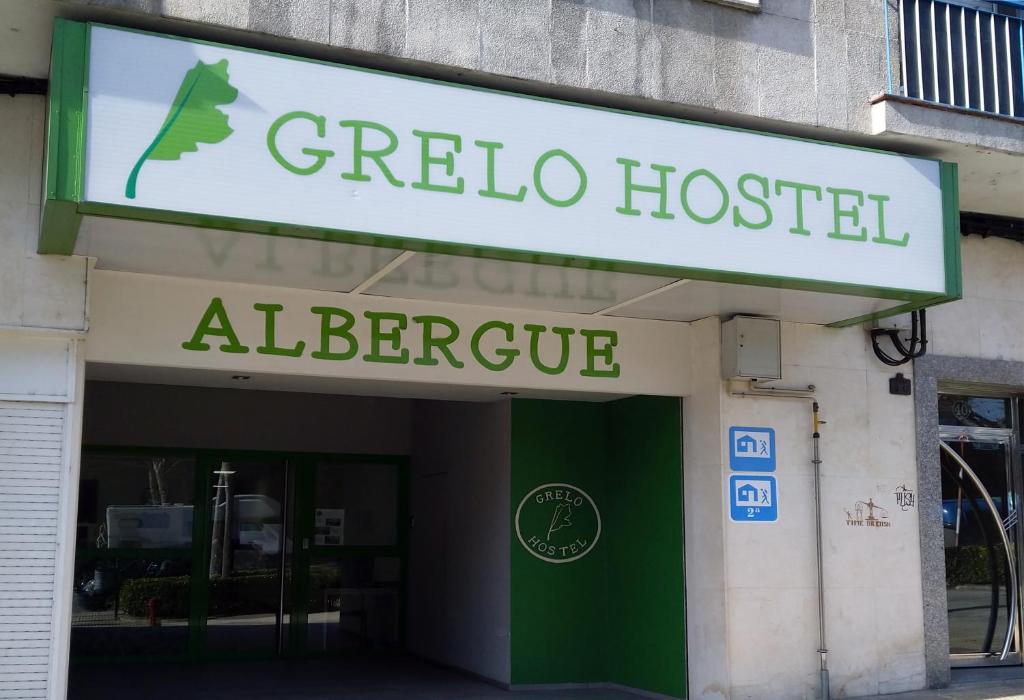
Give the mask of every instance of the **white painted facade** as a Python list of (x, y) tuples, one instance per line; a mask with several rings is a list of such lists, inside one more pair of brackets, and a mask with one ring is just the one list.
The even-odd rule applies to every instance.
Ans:
[[(107, 287), (97, 308), (94, 282), (119, 273), (92, 271), (89, 258), (37, 255), (46, 99), (0, 96), (0, 395), (0, 683), (0, 698), (64, 698), (66, 694), (75, 514), (84, 402), (87, 357), (112, 365), (105, 379), (181, 384), (202, 380), (202, 372), (229, 368), (134, 351), (124, 333), (96, 335), (89, 318), (109, 319), (140, 301)], [(684, 395), (684, 470), (689, 697), (735, 700), (818, 697), (818, 632), (809, 400), (738, 396), (744, 385), (722, 382), (720, 367), (720, 319), (716, 316), (689, 323), (609, 319), (613, 324), (633, 327), (668, 350), (631, 391)], [(827, 638), (832, 697), (886, 694), (925, 687), (927, 682), (918, 512), (890, 509), (892, 525), (884, 530), (847, 526), (846, 510), (861, 498), (888, 499), (899, 485), (918, 491), (914, 399), (888, 394), (888, 379), (897, 371), (876, 362), (864, 327), (837, 329), (784, 321), (782, 328), (784, 386), (814, 385), (822, 413), (822, 507)], [(962, 239), (964, 299), (935, 308), (929, 313), (930, 354), (1024, 362), (1024, 244), (972, 236)], [(725, 500), (729, 426), (770, 425), (777, 431), (781, 515), (775, 524), (731, 523)], [(481, 372), (466, 381), (445, 377), (440, 386), (424, 388), (417, 377), (331, 376), (307, 365), (300, 383), (283, 362), (265, 367), (269, 389), (329, 393), (343, 392), (478, 400), (477, 390), (513, 389), (592, 392), (597, 400), (609, 397), (580, 384), (551, 387), (522, 375), (497, 383)], [(475, 607), (481, 587), (501, 585), (501, 561), (486, 561), (487, 542), (476, 541), (482, 565), (460, 596), (478, 627), (454, 649), (434, 649), (428, 632), (410, 640), (446, 663), (480, 654), (462, 666), (490, 678), (507, 679), (508, 669), (493, 666), (487, 645), (501, 646), (502, 611)], [(464, 453), (441, 444), (421, 462), (449, 475), (467, 469), (494, 445), (466, 444)], [(241, 273), (225, 282), (164, 278), (167, 285), (213, 293), (247, 280)], [(1000, 211), (1023, 216), (1024, 184), (1014, 194), (1011, 183), (996, 200)], [(371, 436), (372, 449), (402, 451), (411, 437)], [(265, 279), (252, 279), (263, 290), (304, 300), (325, 292), (270, 287)], [(148, 438), (168, 445), (191, 437), (164, 433)], [(503, 404), (494, 404), (476, 421), (499, 420)], [(368, 400), (364, 415), (393, 408)], [(115, 439), (117, 430), (96, 426), (97, 433)], [(511, 313), (482, 306), (466, 313)], [(314, 440), (317, 451), (338, 446)], [(566, 315), (539, 311), (553, 322)], [(497, 487), (488, 494), (498, 502), (502, 494)], [(898, 370), (913, 378), (909, 364)]]
[(0, 503), (0, 569), (0, 595), (5, 601), (0, 616), (0, 697), (57, 698), (65, 696), (67, 679), (67, 641), (70, 629), (71, 596), (59, 594), (69, 586), (74, 559), (74, 514), (77, 500), (78, 458), (81, 442), (83, 357), (80, 340), (86, 326), (86, 273), (89, 261), (80, 258), (52, 259), (34, 253), (38, 231), (44, 102), (42, 98), (0, 100), (0, 147), (6, 155), (0, 173), (0, 290), (0, 430), (4, 436), (0, 441)]
[[(695, 376), (702, 378), (685, 404), (684, 432), (685, 458), (687, 601), (691, 697), (743, 699), (816, 696), (818, 685), (818, 626), (811, 437), (812, 431), (811, 400), (735, 396), (719, 378), (718, 355), (704, 350), (718, 342), (719, 324), (715, 318), (694, 324), (695, 338), (692, 360)], [(833, 697), (887, 694), (924, 687), (924, 665), (917, 511), (891, 512), (892, 526), (883, 530), (847, 526), (845, 513), (860, 499), (891, 500), (890, 494), (901, 484), (916, 490), (913, 401), (887, 393), (891, 371), (876, 361), (863, 328), (837, 330), (789, 322), (783, 325), (783, 375), (787, 386), (813, 385), (821, 410), (822, 506), (826, 624)], [(721, 495), (729, 471), (727, 434), (729, 425), (772, 425), (777, 432), (780, 520), (774, 525), (731, 523)]]
[[(810, 408), (807, 400), (733, 397), (719, 375), (719, 320), (682, 325), (672, 344), (678, 349), (678, 370), (693, 378), (684, 403), (688, 646), (691, 697), (760, 698), (815, 694), (817, 679), (813, 496), (810, 474)], [(826, 587), (833, 692), (852, 695), (894, 692), (923, 686), (922, 631), (913, 611), (920, 611), (920, 566), (915, 554), (917, 540), (916, 513), (901, 514), (890, 531), (874, 532), (845, 526), (843, 509), (854, 498), (885, 495), (902, 482), (914, 489), (913, 404), (908, 398), (887, 395), (888, 369), (875, 362), (863, 328), (837, 330), (804, 324), (785, 323), (782, 331), (785, 384), (815, 384), (826, 424), (822, 438)], [(726, 440), (728, 425), (769, 424), (777, 429), (782, 510), (778, 524), (766, 525), (730, 523), (725, 507), (724, 484), (729, 472)], [(12, 394), (55, 393), (52, 371), (36, 374), (47, 379), (26, 382), (27, 373), (14, 371), (6, 381)], [(7, 348), (25, 361), (41, 362), (47, 355), (36, 346), (27, 346), (12, 332)], [(117, 341), (123, 365), (132, 355), (125, 336), (97, 337), (97, 350)], [(138, 297), (107, 294), (112, 303), (138, 303)], [(71, 477), (71, 452), (61, 453), (66, 476)], [(151, 438), (170, 446), (186, 438), (163, 436)], [(68, 360), (58, 356), (50, 362), (66, 368)], [(113, 431), (98, 428), (105, 444)], [(964, 250), (969, 265), (973, 251), (969, 243)], [(775, 641), (765, 646), (761, 629)], [(901, 625), (887, 624), (898, 612)], [(104, 319), (110, 312), (105, 308), (94, 312)], [(750, 620), (756, 618), (758, 631), (751, 633)], [(54, 648), (59, 655), (61, 639), (53, 638)], [(490, 676), (495, 670), (480, 666), (480, 672)], [(141, 364), (151, 363), (136, 351)]]
[[(511, 411), (508, 402), (480, 404), (422, 401), (415, 404), (410, 482), (410, 505), (414, 520), (410, 589), (409, 647), (414, 653), (506, 685), (511, 681), (510, 630), (510, 563), (505, 544), (510, 541), (510, 486), (509, 479)], [(468, 432), (468, 439), (452, 439)]]
[[(964, 292), (962, 300), (936, 308), (931, 316), (935, 326), (932, 351), (939, 355), (1018, 361), (1024, 361), (1024, 278), (1019, 274), (1024, 260), (1024, 247), (1002, 239), (988, 239), (977, 236), (965, 237), (961, 248), (964, 264)], [(1024, 196), (1024, 183), (1020, 183), (1021, 196)]]
[(0, 134), (0, 145), (4, 153), (0, 199), (0, 234), (5, 253), (0, 258), (0, 286), (4, 300), (0, 307), (0, 324), (6, 327), (74, 331), (84, 331), (86, 327), (86, 301), (85, 286), (88, 263), (86, 258), (42, 256), (36, 253), (39, 229), (43, 155), (45, 151), (45, 98), (33, 96), (3, 99), (0, 107), (4, 128)]

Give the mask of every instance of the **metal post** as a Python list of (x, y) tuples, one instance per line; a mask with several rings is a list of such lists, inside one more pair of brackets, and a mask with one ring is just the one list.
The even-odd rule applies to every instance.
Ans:
[(291, 489), (291, 460), (285, 459), (284, 464), (284, 485), (280, 520), (279, 555), (280, 559), (279, 566), (277, 645), (277, 653), (283, 653), (285, 644), (285, 618), (286, 608), (285, 593), (287, 588), (286, 583), (288, 562), (287, 557), (291, 549), (288, 545), (288, 541), (291, 536), (290, 519), (293, 513), (290, 507)]
[(818, 603), (819, 623), (820, 691), (820, 700), (830, 700), (829, 673), (827, 662), (826, 629), (824, 595), (822, 528), (820, 474), (820, 435), (819, 404), (815, 401), (812, 408), (813, 416), (813, 432), (812, 436), (815, 503)]
[(886, 50), (887, 82), (887, 94), (893, 94), (893, 76), (891, 58), (891, 48), (889, 22), (889, 0), (883, 0)]
[(730, 390), (730, 396), (761, 397), (769, 396), (776, 398), (812, 400), (813, 431), (812, 435), (815, 515), (817, 574), (819, 627), (820, 700), (830, 700), (830, 687), (827, 657), (823, 564), (822, 523), (820, 475), (820, 426), (826, 423), (819, 418), (819, 405), (814, 396), (815, 385), (797, 388), (781, 388), (757, 386), (756, 380), (751, 380), (751, 388), (746, 391)]

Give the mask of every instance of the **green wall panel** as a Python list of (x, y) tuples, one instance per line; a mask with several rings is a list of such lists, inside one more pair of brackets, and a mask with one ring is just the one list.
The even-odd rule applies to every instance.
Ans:
[(512, 402), (512, 518), (524, 497), (541, 484), (567, 483), (587, 491), (601, 512), (601, 536), (587, 555), (573, 561), (552, 563), (532, 555), (519, 540), (513, 521), (511, 551), (511, 680), (514, 685), (612, 682), (677, 697), (685, 695), (685, 644), (680, 425), (679, 399), (658, 397), (635, 397), (605, 404), (526, 400)]
[[(511, 680), (513, 684), (590, 682), (600, 677), (605, 656), (604, 639), (607, 620), (606, 543), (601, 537), (588, 555), (571, 563), (551, 564), (532, 555), (519, 542), (513, 522), (511, 549), (512, 594), (511, 599)], [(513, 518), (521, 499), (539, 484), (565, 482), (586, 490), (599, 506), (605, 501), (605, 463), (604, 408), (602, 404), (549, 401), (516, 400), (512, 407), (512, 465), (511, 486)]]
[(669, 397), (636, 397), (607, 404), (610, 441), (606, 506), (607, 522), (609, 612), (614, 623), (616, 641), (606, 660), (614, 682), (681, 698), (685, 690), (685, 659), (684, 581), (682, 532), (681, 433), (679, 400)]

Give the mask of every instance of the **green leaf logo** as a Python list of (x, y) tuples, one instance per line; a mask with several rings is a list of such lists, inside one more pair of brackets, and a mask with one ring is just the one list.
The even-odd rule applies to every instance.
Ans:
[(136, 182), (143, 164), (148, 160), (178, 160), (183, 153), (198, 151), (198, 143), (216, 144), (227, 138), (234, 131), (228, 124), (228, 116), (217, 107), (228, 104), (236, 99), (239, 91), (229, 83), (227, 58), (213, 64), (207, 64), (199, 61), (185, 75), (167, 116), (158, 133), (133, 167), (126, 184), (125, 194), (127, 198), (134, 199), (136, 195)]
[(571, 527), (572, 523), (571, 519), (572, 513), (572, 507), (567, 503), (563, 503), (557, 505), (554, 511), (549, 527), (546, 540), (550, 541), (552, 533), (567, 527)]

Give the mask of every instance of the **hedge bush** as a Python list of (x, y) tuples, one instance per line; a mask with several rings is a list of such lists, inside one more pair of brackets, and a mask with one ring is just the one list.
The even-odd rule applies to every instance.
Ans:
[(189, 614), (190, 577), (184, 576), (140, 578), (126, 580), (121, 587), (119, 605), (124, 613), (131, 616), (144, 617), (148, 615), (148, 601), (154, 598), (159, 599), (159, 616), (163, 618), (187, 618)]
[[(209, 580), (209, 595), (211, 608), (223, 615), (239, 615), (278, 610), (279, 573), (272, 568), (241, 573), (228, 577), (214, 577)], [(189, 576), (129, 578), (122, 583), (119, 594), (119, 606), (124, 613), (131, 616), (148, 617), (148, 600), (158, 599), (158, 617), (163, 618), (185, 618), (189, 617), (191, 581)], [(320, 592), (327, 588), (336, 588), (340, 586), (340, 575), (335, 567), (310, 567), (310, 612), (321, 612), (324, 605)]]
[[(945, 549), (947, 585), (955, 586), (964, 585), (990, 585), (992, 574), (989, 561), (989, 550), (983, 545), (972, 545)], [(996, 572), (997, 580), (1001, 585), (1004, 575), (1004, 557), (999, 555), (1002, 551), (1001, 545), (997, 545), (994, 549), (996, 556)]]
[[(226, 615), (238, 615), (276, 610), (278, 601), (278, 573), (272, 570), (260, 570), (227, 577), (214, 577), (209, 580), (209, 595), (211, 607)], [(120, 590), (120, 608), (127, 615), (142, 617), (148, 616), (148, 600), (158, 598), (158, 613), (160, 618), (185, 618), (189, 617), (191, 578), (187, 576), (173, 576), (129, 579), (123, 583)]]

